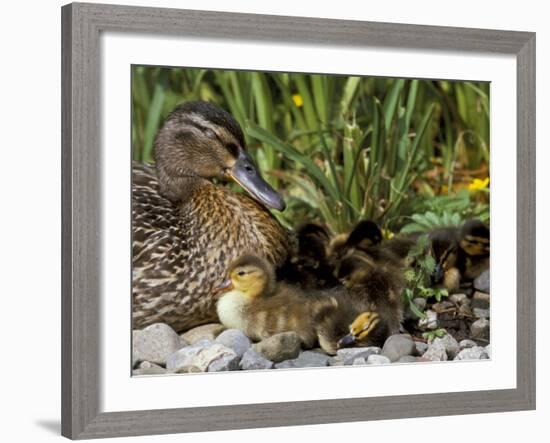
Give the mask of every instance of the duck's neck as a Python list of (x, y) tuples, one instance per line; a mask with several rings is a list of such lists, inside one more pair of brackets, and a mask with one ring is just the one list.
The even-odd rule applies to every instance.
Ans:
[(170, 200), (181, 205), (186, 204), (200, 188), (212, 184), (208, 180), (193, 174), (182, 174), (175, 177), (168, 175), (161, 170), (158, 170), (159, 189), (159, 193)]

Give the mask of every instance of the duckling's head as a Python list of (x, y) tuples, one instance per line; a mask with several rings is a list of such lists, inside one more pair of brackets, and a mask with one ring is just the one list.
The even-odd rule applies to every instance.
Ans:
[(429, 236), (431, 250), (431, 254), (436, 263), (434, 271), (432, 274), (432, 282), (436, 284), (441, 282), (445, 274), (445, 272), (455, 266), (458, 256), (458, 244), (456, 236), (456, 230), (453, 228), (443, 228), (431, 232)]
[(208, 102), (196, 101), (198, 102), (188, 102), (175, 108), (167, 117), (157, 135), (154, 144), (154, 154), (158, 174), (160, 194), (173, 201), (183, 200), (188, 194), (192, 180), (223, 178), (233, 180), (243, 187), (251, 196), (268, 207), (280, 210), (286, 208), (282, 198), (261, 176), (245, 148), (245, 140), (241, 127), (231, 115), (221, 108)]
[(376, 312), (372, 312), (364, 312), (358, 315), (349, 327), (349, 334), (340, 339), (337, 344), (338, 348), (350, 347), (353, 346), (363, 344), (369, 341), (370, 335), (380, 322), (380, 317)]
[(349, 248), (356, 248), (362, 250), (364, 250), (368, 248), (379, 244), (382, 240), (382, 233), (378, 225), (374, 222), (370, 220), (363, 220), (357, 224), (348, 237), (345, 245)]
[(465, 222), (460, 233), (460, 246), (469, 256), (482, 256), (490, 254), (490, 232), (488, 227), (484, 223), (477, 219), (470, 219)]
[(343, 258), (336, 269), (336, 276), (345, 287), (349, 289), (363, 284), (372, 272), (376, 265), (372, 259), (366, 254), (357, 251)]
[(228, 269), (228, 278), (217, 288), (217, 292), (225, 292), (234, 290), (248, 297), (253, 298), (273, 293), (276, 284), (273, 266), (263, 259), (253, 255), (245, 255), (240, 257), (231, 263)]

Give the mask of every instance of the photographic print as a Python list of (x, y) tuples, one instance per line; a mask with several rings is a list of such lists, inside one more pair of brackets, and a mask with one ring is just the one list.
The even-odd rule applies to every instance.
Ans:
[(133, 65), (132, 70), (132, 375), (137, 376), (204, 372), (294, 369), (360, 365), (425, 364), (432, 362), (490, 359), (490, 205), (490, 84), (486, 82), (413, 79), (274, 72), (262, 72)]

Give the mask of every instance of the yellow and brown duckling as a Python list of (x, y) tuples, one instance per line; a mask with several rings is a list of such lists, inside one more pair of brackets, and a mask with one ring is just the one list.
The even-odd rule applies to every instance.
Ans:
[(451, 291), (457, 290), (462, 283), (473, 280), (489, 267), (490, 253), (490, 234), (489, 229), (482, 221), (475, 219), (470, 219), (465, 222), (462, 227), (456, 228), (452, 227), (436, 229), (429, 234), (432, 255), (436, 261), (436, 267), (432, 276), (433, 284), (439, 284)]
[[(134, 163), (132, 184), (133, 280), (133, 328), (140, 328), (156, 322), (165, 322), (178, 331), (216, 320), (216, 297), (212, 290), (222, 282), (224, 272), (233, 260), (251, 250), (277, 266), (285, 262), (289, 249), (288, 234), (270, 213), (268, 208), (283, 210), (285, 205), (281, 196), (264, 181), (246, 150), (243, 132), (234, 118), (221, 108), (207, 102), (189, 102), (177, 107), (167, 117), (157, 135), (154, 144), (155, 166)], [(214, 183), (214, 179), (231, 180), (239, 184), (249, 195), (234, 192), (227, 187)]]
[(345, 330), (354, 318), (349, 302), (336, 291), (306, 293), (298, 288), (276, 280), (273, 266), (265, 260), (253, 255), (245, 255), (234, 261), (229, 267), (227, 280), (217, 288), (222, 294), (217, 303), (217, 311), (220, 322), (227, 327), (241, 330), (254, 341), (262, 340), (278, 333), (292, 331), (298, 334), (305, 348), (312, 348), (318, 344), (327, 352), (332, 354), (336, 352), (336, 342), (345, 334)]
[(359, 345), (372, 345), (381, 346), (389, 335), (400, 332), (403, 315), (403, 304), (401, 296), (404, 286), (402, 269), (387, 262), (378, 263), (362, 251), (357, 251), (343, 259), (337, 271), (337, 275), (347, 289), (351, 302), (356, 313), (354, 320), (350, 324), (349, 335), (340, 341), (340, 346)]
[(490, 228), (478, 219), (470, 219), (465, 222), (460, 231), (460, 236), (459, 245), (465, 255), (464, 272), (464, 278), (467, 280), (473, 280), (477, 277), (484, 271), (489, 268), (490, 262)]

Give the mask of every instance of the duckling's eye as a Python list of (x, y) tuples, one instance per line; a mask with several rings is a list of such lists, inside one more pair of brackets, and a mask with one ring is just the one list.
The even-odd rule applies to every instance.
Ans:
[(238, 275), (242, 277), (243, 276), (247, 273), (244, 271), (240, 271), (239, 270)]

